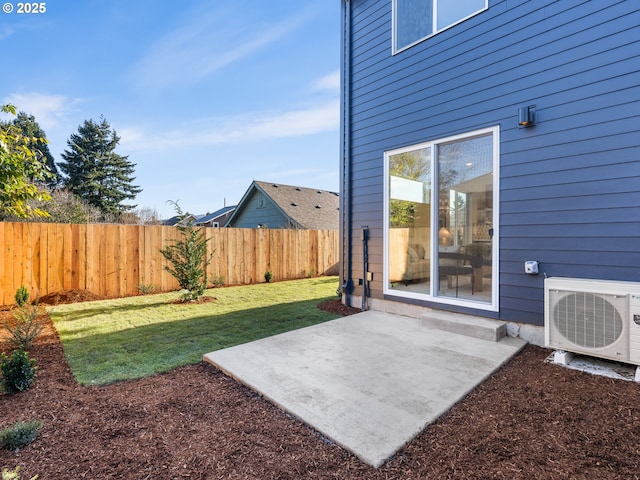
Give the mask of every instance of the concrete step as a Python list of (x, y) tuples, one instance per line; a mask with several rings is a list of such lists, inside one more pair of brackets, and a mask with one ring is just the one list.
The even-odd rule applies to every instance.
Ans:
[(422, 325), (453, 333), (491, 341), (498, 341), (506, 335), (506, 323), (501, 321), (475, 316), (450, 312), (438, 311), (434, 310), (421, 316)]

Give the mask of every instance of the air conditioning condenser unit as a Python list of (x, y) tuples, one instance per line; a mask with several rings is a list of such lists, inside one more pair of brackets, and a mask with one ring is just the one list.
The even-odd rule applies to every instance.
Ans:
[(640, 365), (640, 283), (631, 282), (552, 277), (545, 279), (545, 343), (547, 347), (571, 352)]

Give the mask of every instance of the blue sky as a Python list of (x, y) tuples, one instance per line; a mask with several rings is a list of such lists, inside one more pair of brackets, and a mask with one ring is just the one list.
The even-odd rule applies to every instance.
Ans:
[(139, 207), (155, 208), (163, 218), (173, 215), (173, 207), (166, 200), (177, 200), (183, 210), (202, 214), (238, 202), (253, 179), (337, 191), (339, 187), (339, 87), (340, 3), (335, 0), (235, 0), (230, 2), (214, 0), (167, 1), (149, 0), (47, 0), (45, 13), (16, 14), (18, 3), (12, 1), (13, 13), (0, 13), (0, 42), (3, 70), (0, 85), (0, 103), (13, 103), (18, 109), (33, 115), (49, 137), (51, 153), (59, 162), (69, 137), (85, 119), (98, 120), (103, 115), (121, 138), (117, 152), (136, 164), (135, 183), (143, 189), (135, 201)]

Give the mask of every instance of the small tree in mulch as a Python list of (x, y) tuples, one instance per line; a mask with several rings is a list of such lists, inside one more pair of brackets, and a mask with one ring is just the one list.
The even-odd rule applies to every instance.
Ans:
[(6, 321), (2, 324), (2, 329), (6, 331), (6, 342), (15, 349), (9, 357), (3, 351), (0, 355), (0, 391), (10, 395), (18, 393), (27, 389), (34, 383), (37, 369), (35, 360), (29, 358), (27, 350), (46, 327), (39, 317), (39, 304), (31, 305), (27, 303), (29, 295), (26, 287), (22, 286), (17, 291), (15, 297), (18, 308), (13, 311), (14, 322)]
[(14, 299), (15, 297), (16, 305), (19, 307), (23, 307), (27, 304), (29, 297), (29, 292), (27, 288), (23, 285), (22, 285), (17, 289)]
[(9, 358), (4, 352), (0, 355), (0, 371), (2, 374), (2, 378), (0, 385), (3, 391), (8, 395), (13, 395), (29, 388), (34, 383), (37, 369), (35, 360), (28, 358), (28, 352), (21, 350), (15, 350)]
[(38, 420), (34, 420), (30, 421), (18, 421), (13, 425), (0, 431), (0, 446), (1, 448), (15, 451), (31, 443), (37, 438), (43, 427), (43, 422)]
[(38, 304), (33, 305), (25, 305), (14, 310), (13, 313), (14, 321), (5, 321), (1, 327), (8, 333), (6, 340), (13, 348), (21, 350), (28, 350), (39, 335), (43, 332), (45, 325), (41, 319), (40, 315), (41, 313)]
[(208, 241), (203, 230), (195, 227), (193, 221), (189, 219), (187, 214), (183, 213), (177, 202), (169, 202), (174, 205), (179, 221), (176, 226), (180, 233), (180, 239), (176, 240), (170, 245), (159, 251), (170, 264), (163, 268), (176, 278), (183, 291), (181, 298), (183, 302), (194, 302), (203, 295), (207, 286), (206, 269), (212, 259), (214, 252), (207, 254), (207, 245)]

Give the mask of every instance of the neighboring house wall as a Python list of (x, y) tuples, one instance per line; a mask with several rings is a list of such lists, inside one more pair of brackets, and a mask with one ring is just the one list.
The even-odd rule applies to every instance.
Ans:
[[(494, 126), (499, 128), (499, 210), (494, 219), (499, 245), (499, 271), (493, 274), (499, 288), (498, 310), (481, 313), (506, 320), (543, 325), (543, 276), (555, 276), (640, 281), (640, 3), (632, 1), (524, 1), (490, 0), (489, 9), (400, 53), (392, 55), (392, 2), (388, 0), (354, 0), (343, 3), (344, 31), (351, 37), (344, 44), (344, 71), (347, 76), (343, 93), (344, 145), (342, 194), (348, 208), (343, 208), (343, 221), (350, 221), (343, 230), (343, 259), (352, 263), (343, 267), (343, 277), (350, 268), (356, 296), (363, 290), (357, 285), (363, 269), (360, 227), (369, 226), (369, 271), (374, 273), (370, 294), (384, 299), (385, 152)], [(517, 108), (536, 104), (537, 125), (529, 128), (517, 127)], [(431, 300), (398, 298), (387, 294), (385, 298), (477, 314), (472, 306), (445, 305)], [(541, 276), (529, 276), (524, 274), (524, 260), (539, 260)], [(353, 231), (349, 244), (347, 228)]]
[(216, 220), (213, 221), (218, 223), (218, 227), (222, 227), (226, 226), (228, 220), (234, 211), (232, 210), (215, 219)]
[(257, 190), (253, 190), (250, 197), (242, 207), (237, 212), (229, 226), (235, 228), (256, 228), (259, 226), (266, 228), (291, 228), (290, 221), (276, 206), (269, 197)]
[(202, 217), (194, 224), (207, 227), (224, 227), (231, 216), (235, 210), (235, 206), (233, 207), (224, 207), (224, 208), (212, 213), (210, 213)]

